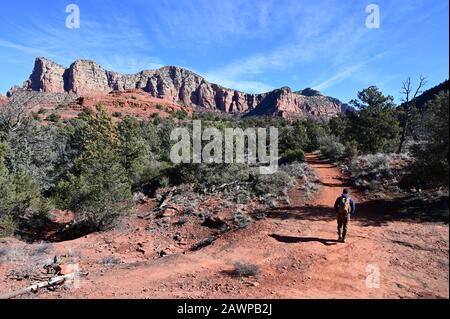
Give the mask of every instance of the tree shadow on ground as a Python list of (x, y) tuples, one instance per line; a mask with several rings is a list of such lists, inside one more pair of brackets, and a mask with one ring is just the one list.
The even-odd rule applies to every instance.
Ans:
[(38, 241), (59, 242), (76, 239), (92, 233), (98, 231), (98, 228), (91, 224), (86, 222), (74, 223), (60, 223), (53, 221), (48, 217), (42, 218), (29, 219), (20, 223), (16, 235), (26, 242), (31, 243)]
[(348, 187), (348, 188), (352, 186), (350, 182), (348, 181), (343, 181), (339, 183), (329, 183), (321, 182), (322, 187), (323, 186), (330, 187), (340, 187), (344, 188)]
[(337, 165), (331, 162), (327, 159), (322, 157), (318, 157), (316, 158), (308, 158), (307, 162), (309, 163), (307, 164), (324, 165), (322, 166), (316, 166), (319, 168), (324, 168), (337, 167)]
[[(382, 226), (389, 222), (396, 221), (419, 222), (439, 222), (448, 223), (449, 219), (449, 209), (448, 196), (444, 196), (437, 200), (426, 202), (411, 195), (390, 199), (374, 199), (359, 203), (356, 203), (356, 213), (352, 216), (351, 220), (361, 222), (363, 226)], [(312, 206), (308, 205), (300, 206), (287, 206), (274, 209), (267, 213), (267, 217), (270, 218), (284, 220), (290, 219), (316, 221), (331, 221), (336, 219), (336, 214), (332, 206), (335, 203), (330, 203), (330, 206)]]
[(321, 244), (328, 246), (335, 245), (340, 241), (333, 239), (325, 239), (314, 237), (299, 237), (289, 236), (274, 234), (270, 234), (269, 237), (271, 237), (280, 242), (287, 243), (299, 243), (312, 242), (316, 242), (323, 243)]
[(267, 213), (267, 217), (270, 218), (284, 220), (289, 219), (308, 220), (315, 221), (322, 220), (326, 221), (335, 219), (336, 215), (332, 207), (322, 206), (314, 206), (306, 205), (304, 206), (287, 206), (274, 209)]

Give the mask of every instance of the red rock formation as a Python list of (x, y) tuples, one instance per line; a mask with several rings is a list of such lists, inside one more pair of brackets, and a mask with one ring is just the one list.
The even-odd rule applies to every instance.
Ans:
[(208, 82), (200, 76), (188, 70), (172, 66), (164, 67), (157, 70), (148, 70), (133, 74), (122, 74), (105, 70), (94, 61), (78, 60), (66, 69), (44, 58), (37, 58), (34, 69), (30, 77), (24, 84), (25, 89), (35, 91), (57, 93), (70, 92), (80, 96), (86, 96), (117, 91), (123, 91), (133, 89), (141, 89), (151, 94), (151, 96), (183, 105), (223, 111), (227, 113), (247, 113), (251, 115), (269, 115), (289, 117), (298, 117), (313, 116), (329, 118), (341, 112), (342, 103), (335, 99), (323, 96), (319, 92), (309, 89), (292, 93), (290, 88), (284, 88), (261, 94), (249, 94), (219, 86)]
[(51, 93), (60, 93), (65, 91), (64, 80), (64, 76), (65, 68), (51, 61), (44, 58), (36, 58), (35, 65), (33, 71), (29, 79), (25, 82), (24, 86), (29, 89), (36, 91), (39, 91)]

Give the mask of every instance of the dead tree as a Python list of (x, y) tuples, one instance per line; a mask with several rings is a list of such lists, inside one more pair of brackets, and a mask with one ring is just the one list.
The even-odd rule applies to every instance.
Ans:
[(47, 287), (53, 287), (53, 286), (62, 284), (66, 280), (75, 278), (74, 272), (69, 274), (55, 277), (51, 278), (46, 281), (36, 283), (29, 286), (25, 288), (15, 291), (3, 294), (0, 294), (0, 299), (9, 299), (20, 296), (21, 295), (32, 292), (37, 292), (39, 289)]
[(0, 127), (3, 131), (8, 132), (15, 131), (21, 126), (29, 111), (28, 107), (28, 103), (33, 99), (34, 95), (30, 93), (26, 92), (16, 92), (11, 98), (10, 96), (8, 103), (0, 111)]
[(415, 108), (415, 104), (417, 96), (423, 92), (423, 89), (427, 82), (426, 77), (420, 76), (419, 83), (415, 91), (412, 87), (411, 80), (409, 76), (406, 81), (402, 83), (402, 89), (400, 93), (404, 95), (404, 97), (402, 100), (402, 104), (405, 115), (404, 121), (402, 125), (402, 130), (399, 145), (396, 153), (401, 153), (405, 143), (407, 137), (412, 115)]

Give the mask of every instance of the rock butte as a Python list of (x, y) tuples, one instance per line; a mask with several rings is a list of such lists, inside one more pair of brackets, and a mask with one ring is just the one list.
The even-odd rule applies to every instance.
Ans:
[[(234, 114), (281, 116), (287, 118), (306, 117), (310, 116), (327, 119), (332, 117), (345, 110), (347, 106), (334, 98), (323, 96), (320, 92), (310, 89), (294, 92), (289, 87), (285, 87), (261, 94), (250, 94), (227, 88), (208, 82), (202, 77), (188, 70), (172, 66), (163, 67), (157, 70), (147, 70), (132, 74), (122, 74), (106, 70), (93, 61), (78, 60), (71, 64), (69, 68), (65, 68), (45, 58), (37, 58), (31, 76), (25, 81), (22, 89), (40, 92), (53, 93), (73, 93), (79, 96), (85, 96), (116, 91), (123, 91), (135, 89), (141, 89), (155, 97), (181, 105), (193, 107), (199, 107)], [(11, 97), (18, 88), (14, 87), (7, 95)]]

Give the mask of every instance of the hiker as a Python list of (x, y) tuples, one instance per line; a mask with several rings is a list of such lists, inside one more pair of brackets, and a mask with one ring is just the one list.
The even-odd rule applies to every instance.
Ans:
[(348, 225), (350, 218), (350, 216), (354, 214), (355, 210), (355, 204), (353, 200), (349, 196), (347, 189), (343, 189), (342, 195), (336, 199), (334, 206), (335, 210), (337, 214), (338, 234), (340, 242), (345, 242), (347, 233)]

